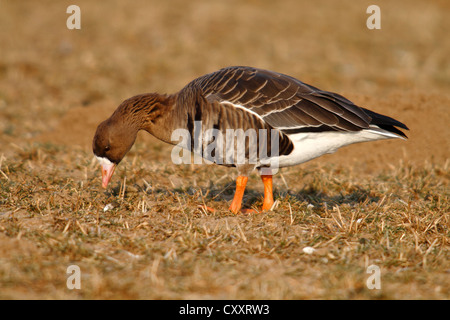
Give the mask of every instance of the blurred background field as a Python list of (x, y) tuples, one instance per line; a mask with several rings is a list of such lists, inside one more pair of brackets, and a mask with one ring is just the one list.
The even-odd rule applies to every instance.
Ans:
[[(449, 227), (450, 73), (450, 2), (442, 0), (430, 1), (208, 1), (22, 1), (0, 0), (0, 298), (150, 298), (235, 298), (284, 299), (395, 298), (449, 298)], [(285, 73), (317, 87), (342, 94), (359, 105), (396, 118), (409, 126), (408, 141), (385, 141), (351, 146), (303, 165), (282, 171), (283, 176), (276, 176), (278, 209), (265, 215), (235, 216), (225, 210), (232, 197), (234, 171), (212, 166), (179, 167), (169, 163), (171, 147), (141, 133), (136, 144), (116, 173), (113, 189), (105, 192), (100, 187), (99, 170), (89, 147), (97, 124), (109, 116), (122, 100), (143, 92), (175, 93), (194, 78), (229, 65), (249, 65)], [(376, 262), (383, 270), (383, 290), (367, 290), (365, 267)], [(77, 263), (84, 271), (82, 291), (66, 289), (66, 267)], [(381, 7), (381, 30), (366, 29), (366, 8), (373, 3)], [(81, 30), (68, 30), (66, 8), (73, 3), (81, 7)], [(255, 175), (245, 198), (247, 205), (260, 205), (262, 186)], [(196, 208), (203, 202), (220, 210), (211, 215)], [(301, 249), (306, 246), (316, 247), (316, 253), (308, 256)], [(104, 212), (105, 204), (113, 203), (114, 209)]]

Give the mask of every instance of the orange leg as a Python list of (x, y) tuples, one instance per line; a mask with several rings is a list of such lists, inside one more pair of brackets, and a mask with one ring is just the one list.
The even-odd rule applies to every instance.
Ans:
[(264, 200), (262, 208), (263, 212), (265, 210), (270, 210), (272, 207), (274, 202), (273, 197), (273, 192), (272, 175), (261, 175), (261, 178), (263, 182), (264, 186)]
[(233, 212), (234, 213), (238, 213), (240, 210), (242, 205), (242, 201), (248, 178), (247, 176), (238, 176), (236, 182), (236, 189), (235, 193), (234, 198), (229, 208), (229, 210)]

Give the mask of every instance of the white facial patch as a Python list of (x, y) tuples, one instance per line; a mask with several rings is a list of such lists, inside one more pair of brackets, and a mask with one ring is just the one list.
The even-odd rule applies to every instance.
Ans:
[(101, 157), (95, 156), (102, 167), (109, 167), (113, 165), (113, 163), (108, 159), (104, 157)]

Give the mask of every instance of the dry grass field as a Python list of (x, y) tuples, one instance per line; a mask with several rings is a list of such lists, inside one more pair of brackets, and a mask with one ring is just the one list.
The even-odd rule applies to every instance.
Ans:
[[(450, 295), (449, 233), (450, 217), (449, 181), (450, 173), (450, 5), (449, 1), (297, 1), (215, 1), (24, 1), (0, 0), (0, 299), (448, 299)], [(196, 77), (230, 65), (248, 65), (283, 72), (323, 89), (340, 93), (362, 106), (393, 117), (409, 125), (409, 141), (383, 141), (350, 146), (305, 164), (281, 170), (274, 178), (276, 208), (268, 213), (234, 215), (227, 210), (234, 193), (235, 170), (209, 165), (174, 165), (170, 160), (171, 147), (141, 132), (136, 144), (117, 169), (109, 189), (102, 190), (100, 170), (90, 146), (96, 125), (110, 115), (123, 99), (144, 92), (175, 92)], [(248, 207), (261, 207), (263, 186), (256, 173), (250, 177), (243, 203)], [(381, 30), (368, 30), (366, 8), (373, 3), (381, 7)], [(68, 30), (66, 9), (71, 3), (81, 7), (81, 30)], [(69, 265), (81, 267), (81, 289), (68, 290), (66, 283)], [(381, 268), (381, 289), (369, 289), (366, 284), (369, 264)], [(213, 213), (200, 210), (202, 203), (217, 209)], [(316, 249), (311, 255), (303, 251), (307, 246)]]

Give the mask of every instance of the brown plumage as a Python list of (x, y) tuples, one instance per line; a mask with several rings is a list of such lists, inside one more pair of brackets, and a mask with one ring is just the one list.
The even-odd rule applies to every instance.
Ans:
[[(225, 136), (228, 129), (254, 130), (265, 133), (258, 137), (256, 143), (259, 148), (263, 139), (270, 155), (272, 142), (276, 142), (280, 167), (294, 165), (333, 151), (342, 146), (353, 143), (388, 138), (406, 138), (405, 134), (396, 127), (408, 129), (403, 123), (391, 118), (357, 106), (340, 95), (315, 88), (289, 76), (270, 71), (247, 67), (229, 67), (201, 77), (191, 82), (179, 92), (172, 95), (148, 94), (137, 95), (124, 101), (109, 118), (98, 126), (93, 142), (93, 151), (102, 163), (103, 187), (107, 186), (115, 167), (123, 158), (135, 142), (137, 132), (143, 129), (166, 143), (177, 144), (172, 139), (172, 133), (177, 129), (186, 129), (191, 137), (190, 150), (199, 151), (193, 149), (200, 129), (202, 154), (207, 145), (214, 141), (206, 138), (206, 131), (213, 129)], [(247, 174), (255, 168), (260, 169), (264, 166), (258, 158), (256, 163), (248, 161), (251, 152), (251, 144), (248, 140), (245, 145), (245, 163), (236, 162), (237, 150), (226, 164), (218, 157), (208, 159), (226, 165), (236, 166), (239, 172), (236, 195), (230, 208), (234, 212), (239, 211)], [(262, 209), (269, 209), (273, 202), (271, 180), (265, 176), (271, 176), (270, 172), (264, 176), (265, 190), (265, 201)], [(226, 158), (230, 150), (223, 145), (221, 150), (218, 145), (214, 152), (221, 151)]]

